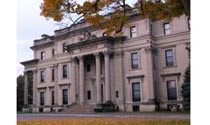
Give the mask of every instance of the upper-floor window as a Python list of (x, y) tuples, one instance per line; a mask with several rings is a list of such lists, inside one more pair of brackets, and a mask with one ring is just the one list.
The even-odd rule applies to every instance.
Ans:
[(119, 96), (119, 92), (117, 90), (115, 94), (117, 95), (115, 95), (117, 99)]
[(40, 105), (44, 105), (44, 92), (40, 92)]
[(177, 95), (176, 84), (175, 80), (170, 80), (172, 81), (167, 81), (167, 90), (168, 100), (177, 100)]
[(188, 24), (188, 28), (190, 31), (191, 27), (191, 24), (189, 16), (187, 19)]
[(55, 79), (55, 69), (52, 69), (51, 80), (54, 81)]
[(40, 82), (45, 82), (45, 73), (46, 72), (42, 71), (40, 73)]
[(45, 58), (45, 52), (41, 52), (41, 60), (44, 60)]
[(67, 52), (66, 47), (67, 44), (65, 42), (63, 45), (63, 53)]
[(68, 103), (68, 89), (63, 89), (63, 105), (67, 105)]
[(63, 65), (63, 78), (67, 78), (67, 65)]
[(136, 52), (132, 53), (131, 54), (131, 67), (132, 69), (136, 69), (139, 68), (139, 62), (138, 53)]
[(164, 34), (167, 35), (171, 33), (170, 24), (168, 21), (167, 23), (165, 23), (163, 24)]
[(167, 68), (169, 66), (174, 66), (174, 59), (173, 50), (172, 49), (169, 49), (165, 50), (165, 58)]
[(141, 100), (140, 95), (140, 83), (139, 82), (135, 82), (133, 83), (132, 84), (132, 98), (133, 102), (139, 102)]
[(138, 37), (137, 36), (137, 27), (135, 26), (131, 26), (130, 29), (130, 38)]
[(52, 57), (54, 57), (55, 53), (55, 49), (52, 49)]

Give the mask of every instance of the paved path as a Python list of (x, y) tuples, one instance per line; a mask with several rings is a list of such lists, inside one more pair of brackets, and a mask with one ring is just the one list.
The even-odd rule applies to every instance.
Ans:
[(102, 117), (100, 118), (107, 117), (105, 118), (110, 117), (120, 118), (129, 117), (134, 117), (150, 119), (182, 119), (182, 120), (186, 119), (190, 119), (190, 115), (188, 114), (180, 114), (162, 113), (103, 113), (105, 114), (99, 113), (95, 113), (93, 114), (17, 114), (17, 121), (32, 120), (48, 119), (52, 119), (69, 118), (75, 118), (94, 117)]

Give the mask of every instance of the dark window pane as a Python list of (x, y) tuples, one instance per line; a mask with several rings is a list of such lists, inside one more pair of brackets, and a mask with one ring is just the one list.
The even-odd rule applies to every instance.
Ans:
[(91, 68), (91, 65), (89, 64), (87, 64), (87, 72), (90, 72)]
[(40, 104), (41, 106), (44, 105), (44, 92), (40, 92)]
[(63, 89), (63, 104), (66, 105), (68, 104), (68, 90), (67, 89)]
[(63, 78), (67, 78), (67, 65), (63, 65)]
[(55, 71), (56, 70), (52, 69), (52, 81), (56, 80), (55, 79)]
[(51, 95), (52, 97), (51, 102), (52, 100), (51, 104), (54, 105), (54, 92), (53, 90), (51, 94), (53, 95)]
[(120, 92), (116, 91), (116, 98), (120, 97), (119, 96), (119, 93)]
[(176, 86), (176, 82), (174, 81), (167, 81), (167, 88), (168, 100), (177, 100), (177, 95)]
[(90, 100), (91, 98), (91, 91), (89, 89), (87, 92), (87, 99)]
[(55, 54), (55, 50), (53, 49), (52, 49), (52, 56), (53, 58)]
[(137, 102), (141, 100), (140, 95), (140, 83), (138, 82), (134, 83), (132, 83), (132, 90), (133, 102)]
[(40, 76), (40, 81), (43, 82), (45, 81), (45, 75), (44, 71), (41, 71)]

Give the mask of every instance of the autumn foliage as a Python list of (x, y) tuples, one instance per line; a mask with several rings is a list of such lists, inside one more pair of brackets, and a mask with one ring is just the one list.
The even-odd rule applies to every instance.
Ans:
[(19, 121), (18, 120), (17, 125), (190, 125), (190, 121), (188, 120), (183, 120), (171, 119), (166, 120), (162, 119), (149, 119), (131, 118), (68, 118), (70, 119), (65, 119), (43, 120)]
[(180, 16), (184, 14), (189, 15), (189, 10), (190, 0), (164, 0), (164, 2), (161, 0), (139, 0), (132, 6), (128, 5), (126, 0), (91, 0), (93, 1), (87, 0), (80, 5), (77, 0), (43, 0), (43, 3), (41, 5), (41, 15), (47, 18), (51, 18), (56, 21), (59, 22), (65, 19), (71, 20), (73, 24), (77, 23), (81, 19), (85, 19), (89, 23), (104, 31), (105, 34), (109, 35), (114, 34), (118, 34), (122, 31), (122, 27), (127, 23), (128, 19), (132, 12), (138, 12), (140, 18), (148, 18), (154, 20), (167, 19), (171, 19)]

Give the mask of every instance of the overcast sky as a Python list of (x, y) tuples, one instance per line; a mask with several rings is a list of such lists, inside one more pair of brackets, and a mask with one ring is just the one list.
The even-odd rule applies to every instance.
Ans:
[[(23, 74), (24, 67), (20, 64), (20, 62), (28, 60), (33, 59), (33, 52), (30, 48), (33, 44), (33, 40), (41, 38), (41, 35), (44, 34), (54, 35), (54, 30), (58, 29), (59, 27), (55, 22), (51, 20), (47, 20), (44, 17), (40, 16), (40, 5), (43, 0), (18, 0), (17, 7), (17, 63), (17, 75)], [(137, 0), (126, 0), (130, 2), (128, 3), (132, 3)], [(78, 1), (81, 3), (85, 0), (82, 0)]]

